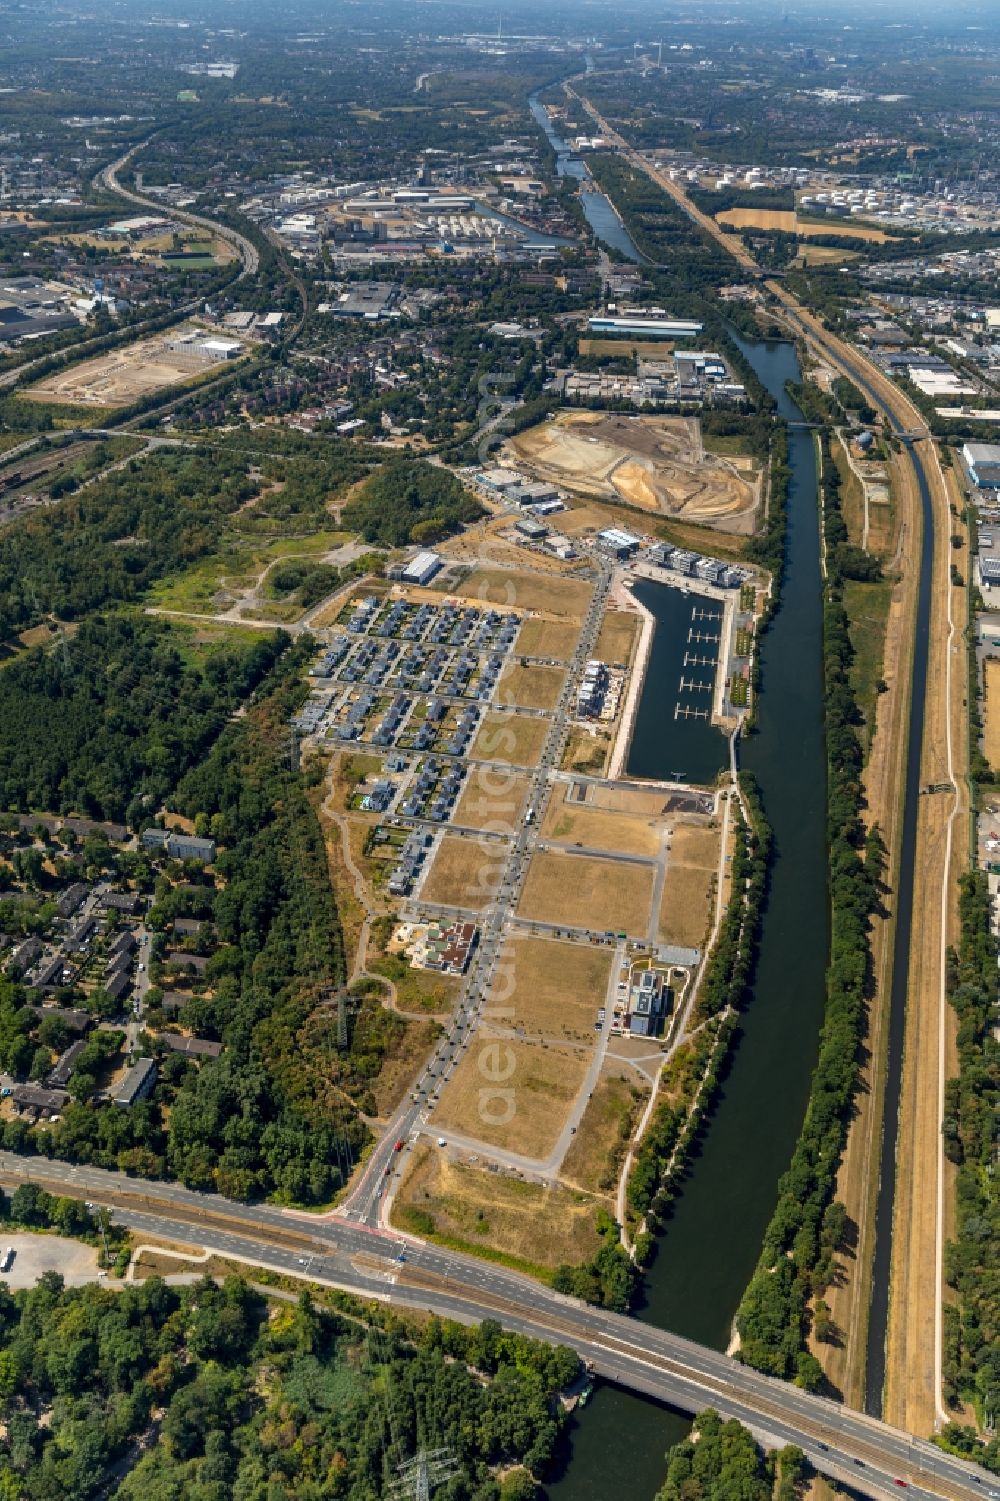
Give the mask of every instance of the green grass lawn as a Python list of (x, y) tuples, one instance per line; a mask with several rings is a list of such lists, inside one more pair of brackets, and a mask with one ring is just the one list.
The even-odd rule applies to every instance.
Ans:
[[(242, 540), (231, 538), (220, 550), (180, 573), (157, 583), (150, 592), (149, 602), (161, 608), (210, 614), (218, 606), (212, 601), (222, 589), (235, 597), (251, 587), (270, 563), (300, 555), (306, 558), (317, 558), (351, 538), (349, 533), (323, 530), (304, 537)], [(263, 618), (278, 622), (296, 619), (302, 612), (298, 604), (263, 601), (253, 609)]]

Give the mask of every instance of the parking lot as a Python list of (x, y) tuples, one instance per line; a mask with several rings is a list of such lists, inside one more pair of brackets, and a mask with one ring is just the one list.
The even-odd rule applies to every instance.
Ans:
[(0, 1275), (0, 1279), (13, 1290), (33, 1287), (41, 1275), (47, 1271), (55, 1271), (62, 1275), (66, 1286), (79, 1286), (96, 1279), (99, 1275), (96, 1250), (78, 1241), (49, 1234), (34, 1234), (29, 1232), (0, 1230), (0, 1252), (9, 1247), (15, 1252), (10, 1270)]

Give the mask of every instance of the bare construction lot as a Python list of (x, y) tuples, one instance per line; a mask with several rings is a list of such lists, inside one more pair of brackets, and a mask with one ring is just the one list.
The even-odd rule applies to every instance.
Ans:
[(637, 937), (646, 937), (654, 880), (653, 865), (542, 850), (532, 856), (519, 907), (519, 914), (526, 919), (596, 931), (621, 931)]
[(584, 1083), (591, 1052), (580, 1047), (511, 1039), (504, 1033), (492, 1039), (482, 1027), (443, 1092), (433, 1117), (435, 1128), (484, 1143), (499, 1154), (510, 1153), (542, 1162), (555, 1148), (569, 1109)]
[(591, 1044), (596, 1011), (606, 1003), (613, 959), (611, 951), (585, 943), (571, 943), (554, 939), (523, 936), (509, 939), (502, 950), (488, 1004), (491, 1023), (506, 1026), (520, 1034)]
[(476, 837), (445, 836), (440, 844), (420, 893), (422, 900), (434, 904), (448, 905), (475, 911), (481, 910), (493, 899), (498, 888), (507, 851), (502, 844), (485, 846)]
[(665, 942), (688, 947), (702, 947), (709, 929), (715, 880), (718, 868), (720, 832), (715, 825), (681, 825), (674, 829), (659, 918), (660, 935)]
[(548, 421), (517, 435), (509, 444), (512, 462), (535, 475), (576, 495), (608, 502), (623, 502), (648, 511), (735, 531), (752, 531), (760, 484), (752, 459), (730, 458), (704, 453), (698, 419), (656, 416), (629, 417), (623, 414), (564, 410)]
[(125, 406), (151, 393), (195, 379), (219, 368), (219, 361), (190, 350), (181, 350), (168, 347), (177, 337), (176, 329), (166, 335), (141, 341), (54, 373), (25, 391), (24, 397), (52, 403), (104, 407)]

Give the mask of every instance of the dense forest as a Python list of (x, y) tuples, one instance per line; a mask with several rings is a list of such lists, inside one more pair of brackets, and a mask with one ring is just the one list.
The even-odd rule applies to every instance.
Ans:
[(429, 544), (441, 539), (484, 514), (483, 509), (450, 471), (422, 460), (394, 459), (367, 479), (356, 496), (344, 506), (342, 516), (345, 525), (358, 530), (368, 542), (400, 548), (408, 543)]
[(50, 1271), (31, 1290), (12, 1294), (0, 1285), (0, 1496), (6, 1501), (88, 1501), (101, 1496), (123, 1501), (382, 1501), (419, 1447), (447, 1449), (456, 1469), (448, 1485), (449, 1501), (530, 1501), (553, 1450), (563, 1417), (555, 1396), (580, 1373), (576, 1354), (505, 1333), (491, 1322), (472, 1330), (433, 1319), (417, 1329), (382, 1311), (333, 1297), (327, 1307), (306, 1293), (269, 1299), (237, 1277), (218, 1285), (208, 1278), (179, 1290), (155, 1278), (113, 1292), (95, 1284), (70, 1290)]
[(0, 805), (8, 809), (70, 812), (136, 822), (150, 806), (157, 807), (183, 774), (203, 756), (230, 715), (265, 676), (289, 641), (283, 633), (265, 634), (251, 644), (217, 646), (196, 666), (184, 661), (169, 626), (148, 618), (111, 617), (89, 621), (53, 649), (35, 648), (0, 672)]
[(695, 1419), (691, 1437), (672, 1447), (668, 1454), (667, 1480), (657, 1495), (657, 1501), (793, 1501), (803, 1494), (808, 1475), (808, 1466), (800, 1449), (788, 1446), (779, 1451), (764, 1452), (758, 1445), (750, 1432), (735, 1420), (723, 1420), (715, 1411), (707, 1410)]
[[(156, 1177), (177, 1176), (189, 1185), (241, 1198), (271, 1196), (283, 1202), (326, 1203), (341, 1188), (368, 1137), (360, 1113), (375, 1111), (373, 1085), (388, 1054), (401, 1045), (409, 1025), (368, 994), (336, 999), (345, 974), (341, 928), (329, 878), (322, 834), (301, 774), (290, 766), (287, 721), (303, 696), (302, 672), (314, 648), (307, 637), (287, 652), (241, 720), (211, 720), (211, 750), (200, 760), (171, 748), (162, 765), (172, 771), (167, 804), (191, 817), (219, 842), (214, 883), (156, 881), (154, 930), (181, 913), (211, 921), (214, 951), (184, 1021), (225, 1044), (221, 1056), (196, 1065), (178, 1053), (161, 1060), (154, 1094), (123, 1112), (90, 1104), (91, 1089), (75, 1087), (58, 1120), (32, 1128), (21, 1118), (5, 1121), (0, 1138), (6, 1149), (43, 1152)], [(30, 1072), (38, 1046), (30, 1041), (38, 1020), (20, 983), (0, 981), (0, 1061), (19, 1075)], [(107, 753), (130, 767), (128, 735)], [(94, 624), (79, 632), (100, 641), (105, 627)], [(75, 752), (81, 766), (88, 766), (85, 737)], [(140, 1051), (156, 1052), (154, 1041), (140, 1038)], [(150, 742), (137, 738), (135, 754)]]
[(152, 583), (216, 551), (228, 530), (232, 536), (238, 511), (240, 535), (271, 535), (289, 528), (308, 532), (330, 522), (325, 504), (344, 485), (364, 473), (369, 465), (345, 444), (324, 445), (323, 455), (307, 461), (266, 455), (258, 465), (234, 448), (157, 450), (51, 506), (0, 529), (0, 640), (50, 615), (75, 621), (103, 607), (139, 600)]

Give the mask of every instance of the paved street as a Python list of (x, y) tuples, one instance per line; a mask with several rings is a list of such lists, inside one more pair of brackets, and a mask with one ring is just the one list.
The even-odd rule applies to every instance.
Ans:
[(897, 1480), (904, 1480), (914, 1498), (943, 1497), (953, 1501), (1000, 1497), (1000, 1488), (990, 1477), (929, 1444), (864, 1415), (755, 1372), (724, 1355), (628, 1317), (594, 1308), (505, 1269), (353, 1221), (293, 1214), (269, 1205), (242, 1205), (168, 1184), (149, 1183), (120, 1174), (0, 1153), (0, 1182), (12, 1186), (29, 1179), (50, 1190), (109, 1205), (117, 1221), (147, 1235), (241, 1257), (253, 1263), (407, 1308), (429, 1310), (473, 1324), (491, 1315), (513, 1329), (550, 1342), (571, 1344), (598, 1374), (692, 1413), (709, 1405), (743, 1422), (766, 1444), (799, 1444), (817, 1470), (849, 1484), (855, 1493), (874, 1498), (895, 1494)]

